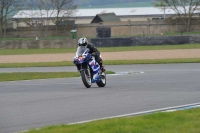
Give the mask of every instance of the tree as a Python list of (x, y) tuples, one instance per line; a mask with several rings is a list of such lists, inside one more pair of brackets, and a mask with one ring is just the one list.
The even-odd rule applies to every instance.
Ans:
[[(76, 8), (75, 4), (74, 6), (74, 1), (76, 0), (37, 0), (37, 6), (40, 10), (41, 17), (44, 17), (43, 13), (44, 14), (45, 14), (46, 19), (45, 24), (45, 34), (47, 37), (48, 29), (50, 22), (52, 22), (56, 24), (56, 36), (57, 34), (57, 22), (62, 21), (60, 20), (65, 20), (70, 16), (72, 15)], [(53, 21), (52, 18), (55, 18)]]
[(47, 35), (48, 33), (48, 28), (49, 30), (48, 26), (49, 28), (50, 19), (52, 16), (54, 12), (54, 8), (53, 1), (55, 0), (38, 0), (37, 3), (38, 8), (40, 9), (40, 13), (43, 18), (45, 16), (43, 15), (44, 13), (46, 18), (45, 25), (45, 36), (49, 36)]
[(43, 20), (41, 19), (33, 19), (33, 17), (42, 17), (42, 13), (38, 11), (41, 11), (37, 9), (39, 9), (39, 1), (37, 0), (27, 0), (25, 3), (24, 11), (25, 10), (29, 10), (26, 12), (21, 11), (21, 14), (26, 15), (24, 16), (28, 16), (23, 18), (24, 19), (20, 19), (18, 20), (17, 21), (18, 24), (19, 20), (21, 21), (19, 22), (23, 22), (27, 24), (26, 25), (30, 27), (35, 27), (32, 29), (34, 29), (36, 34), (39, 34), (37, 33), (38, 29), (37, 26), (39, 25), (43, 26), (41, 25), (45, 25)]
[(76, 10), (77, 6), (75, 5), (74, 4), (74, 0), (53, 0), (52, 3), (53, 1), (52, 5), (53, 4), (55, 11), (56, 15), (55, 13), (56, 17), (54, 22), (56, 25), (56, 36), (57, 34), (58, 25), (60, 21), (64, 21), (68, 19), (70, 15), (71, 16), (75, 14), (74, 13)]
[(161, 8), (165, 10), (166, 8), (171, 9), (175, 12), (177, 17), (176, 19), (179, 19), (184, 26), (183, 27), (182, 32), (185, 31), (189, 32), (190, 30), (191, 32), (191, 22), (193, 16), (194, 16), (196, 9), (197, 11), (198, 6), (200, 6), (200, 0), (155, 0), (154, 4), (155, 6), (156, 7)]
[(13, 0), (0, 0), (0, 35), (5, 37), (6, 35), (6, 30), (8, 19), (8, 15), (10, 11), (9, 9), (11, 6)]
[(23, 6), (22, 2), (23, 4), (23, 0), (0, 0), (0, 36), (2, 36), (6, 37), (6, 31), (8, 24), (9, 20), (11, 20), (11, 17), (9, 15), (13, 12), (18, 10)]

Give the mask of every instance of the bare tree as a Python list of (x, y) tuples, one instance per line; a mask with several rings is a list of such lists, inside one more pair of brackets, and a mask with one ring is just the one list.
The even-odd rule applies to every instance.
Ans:
[[(57, 25), (59, 21), (64, 20), (65, 20), (75, 12), (76, 6), (74, 5), (74, 1), (76, 0), (31, 0), (33, 1), (28, 0), (26, 3), (26, 7), (27, 6), (29, 11), (26, 11), (23, 13), (26, 17), (27, 15), (29, 19), (22, 20), (30, 26), (32, 26), (33, 20), (36, 24), (36, 20), (37, 22), (36, 26), (38, 26), (39, 21), (41, 22), (44, 27), (44, 36), (48, 36), (49, 29), (49, 25), (52, 23), (56, 25), (55, 27), (56, 29), (56, 36), (57, 34), (57, 29), (58, 29)], [(31, 18), (35, 18), (35, 20), (33, 19)], [(37, 29), (36, 27), (35, 29)]]
[(194, 16), (196, 9), (197, 11), (198, 6), (200, 6), (200, 0), (155, 0), (154, 5), (156, 6), (154, 7), (163, 8), (165, 11), (165, 8), (171, 9), (176, 13), (177, 19), (179, 19), (184, 26), (182, 30), (187, 32), (191, 31), (191, 22), (193, 16)]
[(26, 1), (24, 0), (0, 0), (0, 35), (6, 37), (6, 31), (8, 24), (8, 23), (11, 19), (11, 17), (9, 17), (10, 14), (15, 11), (20, 10), (18, 9), (22, 8), (23, 5), (23, 1)]
[(56, 26), (56, 34), (57, 36), (57, 31), (59, 22), (62, 21), (68, 20), (69, 17), (74, 15), (76, 11), (77, 6), (74, 3), (75, 0), (53, 0), (52, 3), (55, 9), (56, 17), (54, 22)]
[(3, 24), (4, 20), (4, 11), (5, 5), (5, 1), (1, 0), (0, 1), (0, 35), (2, 39), (2, 36)]
[(7, 18), (8, 18), (9, 11), (10, 5), (11, 7), (12, 0), (0, 0), (0, 35), (5, 37), (6, 35), (7, 22), (8, 22)]
[[(22, 16), (19, 14), (25, 15), (23, 16), (27, 16), (20, 19), (16, 18), (18, 19), (16, 19), (17, 25), (18, 28), (18, 23), (21, 22), (25, 23), (27, 27), (34, 27), (34, 26), (36, 27), (37, 25), (37, 23), (34, 23), (34, 19), (31, 18), (36, 17), (37, 21), (35, 22), (38, 22), (40, 14), (36, 13), (35, 13), (37, 9), (38, 11), (38, 4), (37, 6), (38, 0), (27, 0), (25, 4), (25, 8), (24, 9), (28, 11), (24, 11), (18, 12), (17, 16), (18, 14), (18, 17)], [(36, 28), (34, 28), (35, 32), (37, 32), (36, 30)], [(35, 33), (37, 34), (39, 33)]]
[(52, 4), (53, 2), (53, 0), (38, 0), (37, 4), (40, 11), (41, 16), (44, 17), (44, 14), (46, 18), (45, 23), (45, 36), (48, 36), (49, 26), (51, 19), (52, 16), (54, 12), (54, 5)]

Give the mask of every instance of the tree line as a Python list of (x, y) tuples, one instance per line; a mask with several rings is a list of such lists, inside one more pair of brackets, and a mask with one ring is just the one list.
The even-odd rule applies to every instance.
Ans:
[[(54, 13), (55, 21), (54, 19), (55, 25), (59, 20), (64, 20), (71, 15), (74, 10), (76, 10), (78, 4), (79, 5), (102, 5), (106, 4), (130, 2), (132, 3), (135, 2), (148, 2), (152, 0), (106, 0), (107, 1), (99, 0), (0, 0), (0, 36), (2, 36), (6, 37), (6, 30), (11, 19), (9, 16), (12, 13), (18, 11), (22, 9), (35, 10), (41, 10), (39, 11), (45, 10), (49, 15), (47, 16), (51, 16), (52, 12), (52, 10), (56, 11), (56, 16)], [(190, 31), (193, 29), (191, 28), (192, 20), (193, 16), (198, 13), (199, 8), (200, 4), (200, 0), (153, 0), (154, 1), (154, 5), (155, 7), (163, 9), (164, 11), (167, 9), (171, 9), (176, 12), (175, 18), (179, 18), (177, 19), (170, 19), (173, 20), (180, 21), (183, 25), (182, 31)], [(48, 25), (49, 19), (48, 17), (45, 26), (46, 24), (46, 30), (48, 33)], [(61, 13), (63, 16), (59, 17)], [(57, 31), (57, 24), (56, 26), (56, 33)]]
[[(55, 17), (54, 23), (55, 21), (55, 25), (58, 21), (65, 19), (71, 15), (74, 10), (76, 10), (77, 6), (74, 3), (75, 0), (0, 0), (0, 36), (6, 37), (6, 30), (8, 26), (8, 25), (12, 18), (9, 17), (9, 15), (13, 13), (23, 9), (34, 10), (40, 10), (42, 16), (42, 11), (46, 11), (45, 12), (48, 16), (47, 15), (45, 26), (46, 24), (46, 32), (48, 32), (49, 18), (53, 13)], [(56, 33), (57, 31), (57, 24), (56, 26)], [(59, 15), (63, 14), (62, 15), (62, 16)], [(28, 21), (27, 19), (26, 21)], [(31, 14), (30, 15), (31, 17)]]
[(9, 15), (10, 14), (15, 11), (18, 10), (18, 9), (20, 6), (21, 1), (15, 0), (0, 0), (0, 36), (3, 37), (1, 36), (6, 36), (6, 31), (9, 20), (10, 20)]
[(180, 31), (183, 32), (189, 32), (193, 30), (194, 29), (190, 26), (193, 24), (199, 24), (198, 19), (197, 17), (195, 22), (194, 20), (195, 23), (192, 23), (193, 16), (198, 14), (199, 17), (200, 9), (199, 9), (200, 4), (200, 0), (155, 0), (154, 5), (155, 7), (163, 9), (165, 11), (167, 9), (172, 9), (176, 14), (177, 15), (173, 16), (167, 20), (171, 23), (181, 23), (182, 25), (182, 27), (180, 27)]

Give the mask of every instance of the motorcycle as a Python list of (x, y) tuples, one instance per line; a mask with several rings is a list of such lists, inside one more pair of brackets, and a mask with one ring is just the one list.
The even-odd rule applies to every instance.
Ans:
[(102, 72), (101, 68), (100, 70), (100, 65), (98, 63), (95, 59), (95, 57), (91, 56), (90, 52), (89, 54), (89, 49), (83, 46), (79, 46), (77, 49), (77, 51), (73, 61), (77, 68), (77, 69), (80, 73), (82, 80), (82, 81), (86, 88), (90, 88), (92, 84), (92, 83), (96, 83), (99, 87), (104, 87), (106, 84), (106, 76), (105, 72)]

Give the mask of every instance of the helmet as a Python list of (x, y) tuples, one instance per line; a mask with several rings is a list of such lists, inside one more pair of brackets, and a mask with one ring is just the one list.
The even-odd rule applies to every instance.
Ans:
[(83, 37), (84, 38), (80, 38), (78, 41), (78, 45), (81, 46), (86, 46), (88, 43), (87, 39)]

